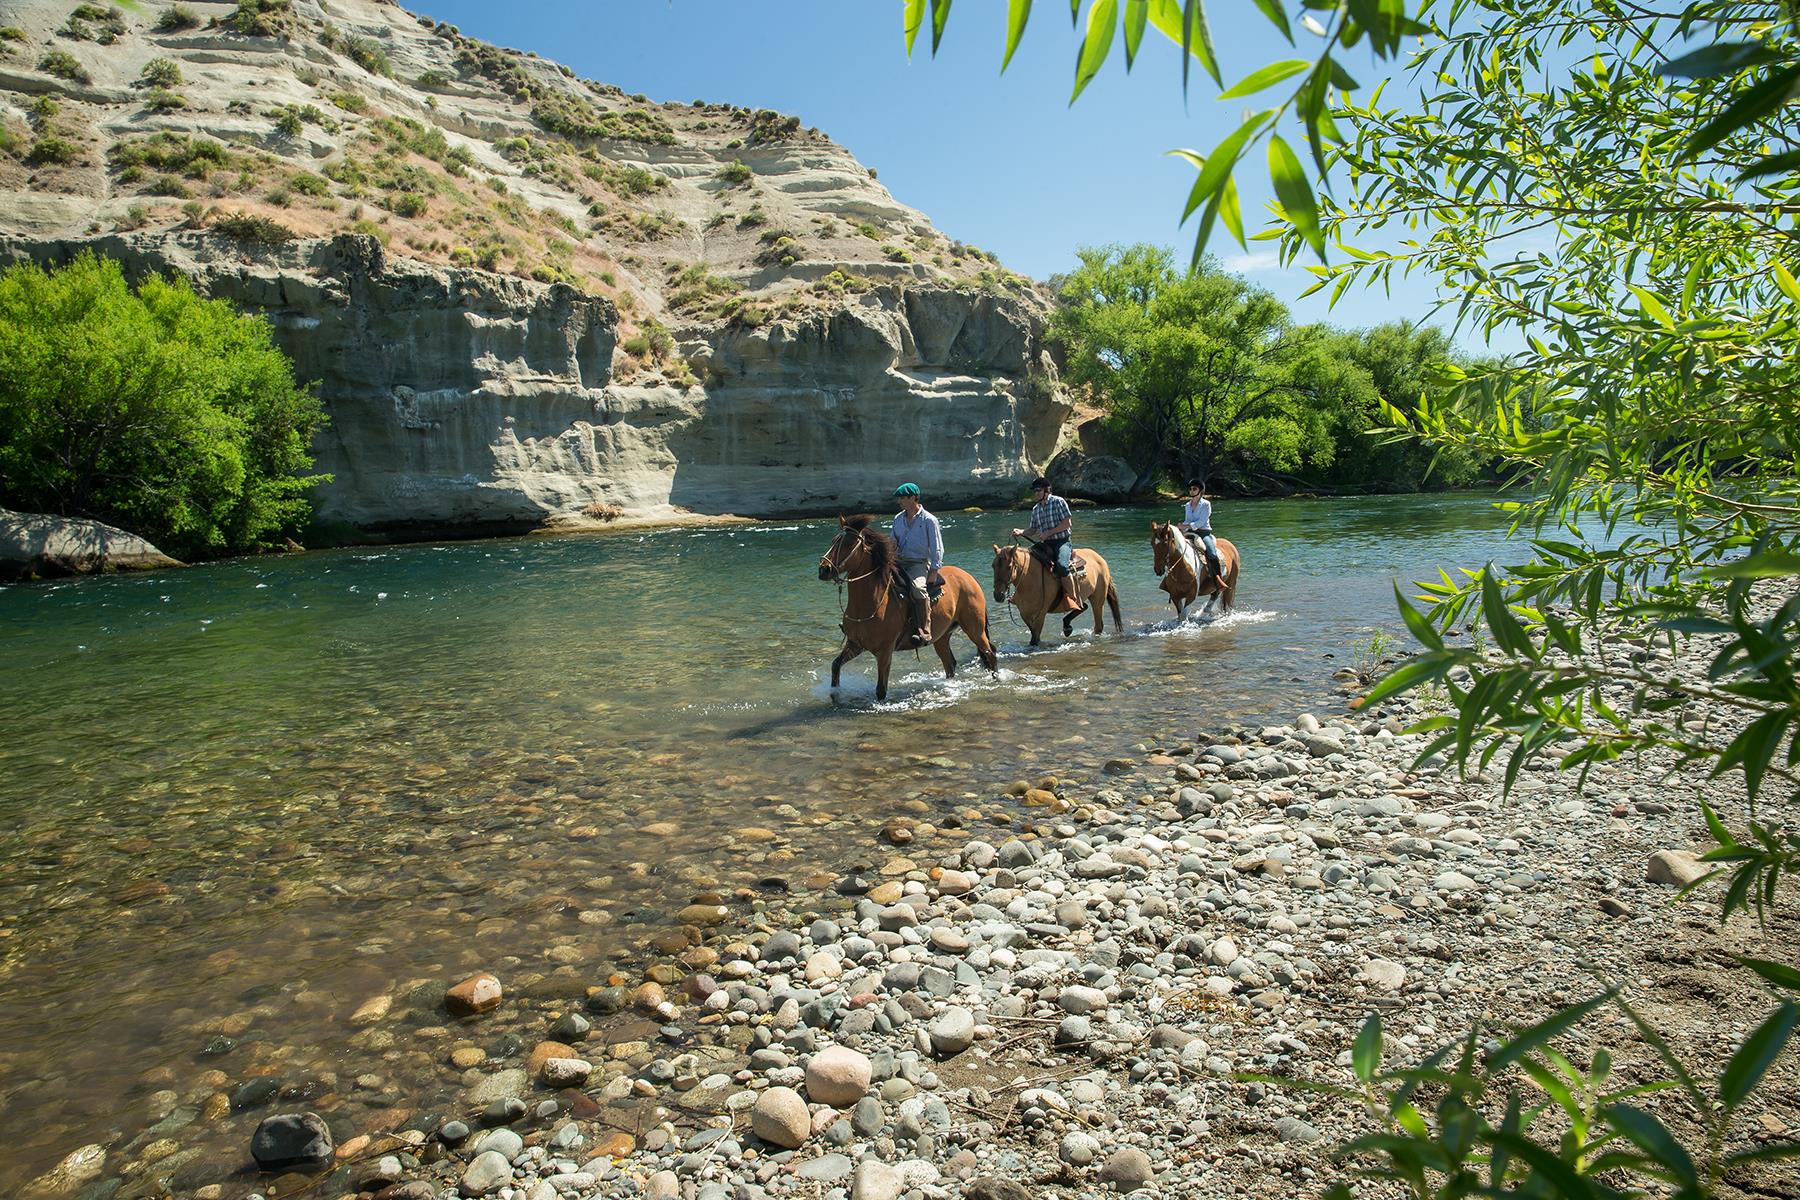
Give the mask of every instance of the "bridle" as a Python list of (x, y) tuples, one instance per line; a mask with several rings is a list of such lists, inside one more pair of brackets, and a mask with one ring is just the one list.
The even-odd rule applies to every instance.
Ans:
[[(854, 544), (867, 548), (866, 530), (845, 526), (820, 557), (818, 566), (838, 588), (842, 609), (841, 616), (844, 621), (862, 622), (874, 619), (879, 615), (874, 609), (867, 617), (851, 618), (848, 614), (848, 599), (845, 589), (847, 585), (869, 578), (878, 572), (874, 565), (867, 571), (859, 575), (846, 577), (847, 566), (834, 559), (834, 553), (847, 535), (854, 535)], [(875, 559), (871, 550), (871, 564)], [(845, 561), (850, 557), (846, 552)]]
[[(1008, 563), (1010, 570), (1006, 582), (1002, 585), (996, 577), (995, 601), (1004, 604), (1008, 601), (1008, 593), (1016, 593), (1018, 586), (1029, 566), (1030, 551), (1017, 546), (1007, 546), (998, 552), (996, 563), (1003, 559)], [(1022, 569), (1017, 561), (1020, 554), (1025, 554), (1027, 561), (1026, 566)]]

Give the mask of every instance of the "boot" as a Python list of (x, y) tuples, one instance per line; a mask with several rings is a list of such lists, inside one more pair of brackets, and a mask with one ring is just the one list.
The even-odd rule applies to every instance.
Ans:
[(1060, 578), (1065, 611), (1078, 612), (1082, 610), (1083, 606), (1077, 597), (1075, 577), (1071, 574)]
[(1214, 579), (1222, 582), (1223, 574), (1222, 563), (1216, 551), (1206, 551), (1203, 546), (1202, 550), (1210, 568)]
[(908, 590), (907, 597), (908, 628), (902, 636), (902, 649), (913, 649), (930, 643), (929, 618), (926, 605)]

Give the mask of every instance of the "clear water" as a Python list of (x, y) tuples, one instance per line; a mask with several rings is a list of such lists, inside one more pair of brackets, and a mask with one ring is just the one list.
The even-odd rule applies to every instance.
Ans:
[[(610, 967), (642, 962), (645, 942), (698, 893), (748, 886), (796, 908), (839, 873), (893, 856), (875, 835), (892, 816), (970, 808), (1005, 817), (1007, 783), (1046, 774), (1095, 781), (1104, 760), (1236, 722), (1281, 719), (1336, 703), (1330, 673), (1374, 627), (1396, 628), (1391, 583), (1519, 555), (1487, 497), (1446, 496), (1219, 504), (1215, 525), (1245, 556), (1237, 615), (1177, 629), (1149, 564), (1148, 510), (1078, 511), (1077, 540), (1110, 560), (1128, 631), (1062, 642), (1053, 623), (1039, 652), (1007, 610), (989, 618), (1003, 670), (990, 678), (958, 634), (959, 677), (946, 684), (932, 654), (898, 657), (888, 702), (874, 703), (871, 658), (853, 661), (836, 696), (828, 686), (840, 597), (814, 574), (835, 522), (335, 551), (229, 562), (167, 574), (0, 588), (0, 1145), (0, 1195), (85, 1142), (131, 1136), (169, 1109), (261, 1073), (314, 1081), (307, 1106), (352, 1108), (453, 1097), (461, 1079), (442, 1051), (360, 1035), (345, 1019), (367, 997), (485, 967), (572, 998)], [(942, 513), (948, 558), (991, 586), (990, 553), (1017, 515)], [(175, 1134), (237, 1165), (262, 1109)], [(969, 834), (963, 829), (906, 849), (925, 862)], [(381, 1073), (376, 1099), (352, 1094), (352, 1075)], [(220, 1031), (239, 1043), (220, 1058), (199, 1052)], [(773, 841), (737, 837), (746, 825), (772, 831)]]

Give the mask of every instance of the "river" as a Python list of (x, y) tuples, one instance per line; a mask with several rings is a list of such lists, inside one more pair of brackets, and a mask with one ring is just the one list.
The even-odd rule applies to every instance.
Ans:
[[(437, 1047), (346, 1019), (364, 1000), (483, 969), (565, 999), (616, 967), (632, 979), (684, 904), (707, 892), (773, 906), (806, 911), (839, 875), (907, 853), (926, 864), (973, 828), (1034, 818), (1004, 793), (1012, 781), (1058, 775), (1076, 795), (1109, 785), (1132, 797), (1131, 775), (1103, 776), (1103, 763), (1231, 725), (1279, 720), (1341, 702), (1331, 675), (1375, 629), (1397, 630), (1392, 582), (1523, 555), (1487, 496), (1221, 502), (1216, 525), (1245, 556), (1237, 613), (1177, 629), (1151, 572), (1147, 532), (1150, 509), (1078, 510), (1078, 543), (1100, 550), (1117, 577), (1128, 630), (1025, 651), (1026, 631), (1003, 610), (990, 617), (1003, 669), (990, 678), (958, 634), (959, 678), (946, 684), (932, 655), (898, 657), (889, 701), (875, 703), (870, 658), (853, 661), (836, 696), (828, 686), (840, 597), (814, 573), (835, 521), (327, 551), (220, 563), (167, 574), (0, 588), (0, 1144), (0, 1194), (9, 1194), (83, 1142), (125, 1142), (159, 1119), (181, 1146), (238, 1167), (263, 1106), (195, 1121), (207, 1096), (272, 1076), (288, 1097), (361, 1129), (381, 1111), (449, 1103), (465, 1079)], [(1018, 514), (943, 513), (947, 557), (990, 587), (990, 542), (1004, 541)], [(942, 829), (901, 851), (878, 836), (897, 815)]]

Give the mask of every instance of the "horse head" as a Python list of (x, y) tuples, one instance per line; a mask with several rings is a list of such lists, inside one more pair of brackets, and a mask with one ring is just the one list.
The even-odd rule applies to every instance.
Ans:
[(1178, 551), (1168, 543), (1167, 535), (1172, 527), (1169, 523), (1152, 520), (1151, 524), (1154, 561), (1154, 574), (1160, 579), (1178, 555)]
[(994, 555), (993, 565), (994, 579), (993, 594), (996, 602), (1004, 603), (1009, 592), (1015, 587), (1018, 577), (1018, 567), (1014, 548), (992, 544)]
[(862, 529), (851, 526), (846, 518), (840, 515), (838, 533), (819, 561), (818, 577), (821, 581), (841, 582), (847, 573), (855, 568), (854, 558), (859, 550), (865, 550)]

